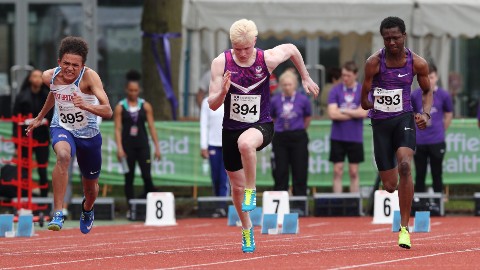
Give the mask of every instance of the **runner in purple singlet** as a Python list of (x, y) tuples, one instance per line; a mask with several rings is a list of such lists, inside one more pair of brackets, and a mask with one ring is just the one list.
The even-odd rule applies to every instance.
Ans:
[[(361, 104), (364, 109), (369, 111), (373, 133), (375, 160), (384, 189), (392, 193), (398, 188), (398, 192), (401, 218), (401, 226), (398, 243), (400, 247), (409, 249), (411, 245), (408, 225), (414, 191), (411, 170), (411, 164), (416, 147), (415, 122), (419, 129), (424, 129), (429, 121), (432, 104), (432, 94), (430, 87), (428, 64), (425, 60), (405, 47), (406, 34), (404, 21), (397, 17), (386, 17), (380, 25), (380, 32), (383, 38), (385, 47), (368, 58), (365, 67), (365, 78), (362, 88)], [(412, 108), (410, 95), (412, 82), (415, 75), (422, 91), (422, 112), (414, 115)]]
[(230, 29), (230, 37), (232, 45), (232, 49), (226, 51), (214, 59), (211, 66), (211, 78), (208, 102), (211, 109), (216, 110), (224, 103), (224, 112), (222, 138), (223, 144), (224, 162), (231, 184), (233, 202), (242, 223), (242, 252), (253, 252), (255, 248), (253, 233), (253, 227), (248, 212), (253, 210), (256, 205), (256, 192), (255, 188), (257, 159), (256, 152), (262, 149), (270, 143), (273, 137), (273, 125), (270, 113), (270, 103), (269, 80), (272, 71), (281, 63), (290, 59), (296, 67), (302, 79), (302, 83), (307, 93), (317, 96), (319, 91), (317, 84), (310, 78), (302, 57), (296, 46), (289, 44), (283, 44), (271, 49), (264, 51), (255, 47), (258, 32), (254, 21), (244, 19), (234, 22)]

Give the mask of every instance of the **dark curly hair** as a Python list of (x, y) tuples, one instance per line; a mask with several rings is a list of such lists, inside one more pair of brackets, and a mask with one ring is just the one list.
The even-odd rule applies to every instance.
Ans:
[(81, 56), (83, 64), (85, 64), (87, 58), (88, 50), (88, 45), (85, 40), (79, 37), (76, 37), (70, 36), (63, 39), (62, 40), (59, 49), (59, 59), (63, 59), (61, 58), (66, 54), (72, 54)]
[(380, 34), (382, 34), (382, 30), (385, 29), (389, 29), (393, 28), (398, 27), (402, 34), (405, 34), (406, 30), (405, 24), (403, 20), (401, 18), (397, 17), (387, 17), (381, 22), (380, 29)]

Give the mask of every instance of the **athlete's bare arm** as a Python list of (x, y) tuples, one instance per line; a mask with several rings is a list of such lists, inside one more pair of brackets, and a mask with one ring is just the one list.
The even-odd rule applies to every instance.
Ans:
[(417, 75), (417, 80), (419, 85), (422, 90), (422, 98), (423, 112), (430, 114), (433, 101), (433, 94), (431, 90), (429, 77), (428, 79), (429, 69), (428, 64), (425, 59), (415, 54), (413, 54), (414, 71)]
[(87, 93), (89, 92), (96, 96), (100, 104), (91, 104), (84, 102), (82, 98), (74, 92), (73, 104), (80, 109), (85, 110), (96, 115), (101, 117), (105, 119), (110, 119), (113, 114), (108, 98), (103, 87), (103, 85), (99, 76), (95, 71), (89, 68), (86, 68), (82, 81), (80, 85), (82, 92)]
[[(48, 112), (52, 109), (55, 104), (55, 99), (52, 93), (50, 91), (44, 104), (44, 105), (39, 113), (28, 126), (26, 129), (26, 133), (27, 135), (31, 132), (36, 128), (41, 125), (42, 121)], [(42, 76), (42, 80), (45, 85), (50, 86), (50, 81), (53, 75), (54, 69), (50, 69), (43, 72)]]
[(265, 61), (270, 73), (280, 64), (284, 62), (289, 59), (292, 61), (297, 69), (302, 80), (302, 84), (307, 94), (313, 94), (316, 98), (319, 92), (319, 87), (310, 77), (303, 60), (302, 56), (296, 46), (292, 44), (283, 44), (275, 47), (271, 49), (265, 51)]
[(122, 122), (121, 117), (122, 111), (123, 109), (121, 104), (117, 104), (115, 107), (114, 112), (114, 123), (115, 139), (117, 146), (117, 157), (120, 162), (121, 158), (125, 157), (126, 155), (123, 148), (122, 139), (121, 132), (122, 134)]
[(208, 102), (210, 109), (214, 110), (214, 111), (218, 109), (223, 103), (226, 95), (230, 87), (231, 81), (231, 75), (229, 70), (224, 73), (225, 61), (225, 57), (223, 53), (222, 53), (212, 61), (211, 70), (211, 76), (209, 88)]
[(374, 76), (379, 72), (380, 63), (379, 52), (376, 52), (376, 53), (369, 57), (366, 62), (364, 70), (365, 75), (364, 76), (364, 80), (362, 85), (361, 100), (361, 106), (364, 110), (368, 110), (373, 108), (373, 104), (372, 102), (368, 100), (368, 95), (371, 89), (372, 84)]

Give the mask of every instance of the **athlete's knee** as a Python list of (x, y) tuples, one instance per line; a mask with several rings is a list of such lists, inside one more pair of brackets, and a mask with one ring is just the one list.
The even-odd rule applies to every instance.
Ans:
[[(84, 185), (84, 195), (87, 197), (91, 197), (89, 198), (95, 197), (97, 196), (99, 188), (98, 183), (94, 183), (96, 184), (92, 184)], [(85, 181), (93, 181), (91, 180), (82, 180)]]
[(392, 193), (397, 189), (397, 179), (392, 179), (392, 181), (388, 180), (386, 180), (382, 179), (382, 183), (383, 187), (387, 192)]
[(255, 149), (249, 141), (245, 140), (239, 140), (238, 143), (239, 152), (243, 154), (251, 151), (255, 151)]
[(62, 166), (69, 166), (71, 161), (71, 156), (69, 151), (65, 150), (61, 149), (63, 150), (57, 150), (57, 155), (56, 153), (57, 159), (57, 163)]
[(399, 172), (400, 176), (404, 176), (405, 177), (410, 175), (411, 173), (411, 168), (409, 163), (404, 161), (401, 161), (399, 165)]
[(395, 192), (396, 188), (397, 190), (397, 185), (395, 184), (396, 185), (391, 184), (387, 184), (385, 185), (384, 183), (384, 187), (387, 192), (391, 193)]

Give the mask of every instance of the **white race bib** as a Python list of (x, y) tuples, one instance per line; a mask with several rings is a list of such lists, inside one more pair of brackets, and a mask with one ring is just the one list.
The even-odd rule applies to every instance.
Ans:
[(375, 99), (374, 102), (374, 109), (385, 112), (398, 112), (403, 110), (403, 104), (402, 93), (403, 89), (396, 89), (388, 90), (376, 87), (373, 91), (373, 95)]
[(242, 122), (253, 123), (258, 121), (260, 116), (260, 107), (261, 95), (243, 95), (231, 94), (230, 115), (230, 119)]
[(73, 130), (80, 129), (86, 126), (88, 122), (85, 113), (85, 111), (78, 108), (71, 104), (67, 105), (63, 104), (58, 106), (59, 114), (59, 125), (67, 130)]

